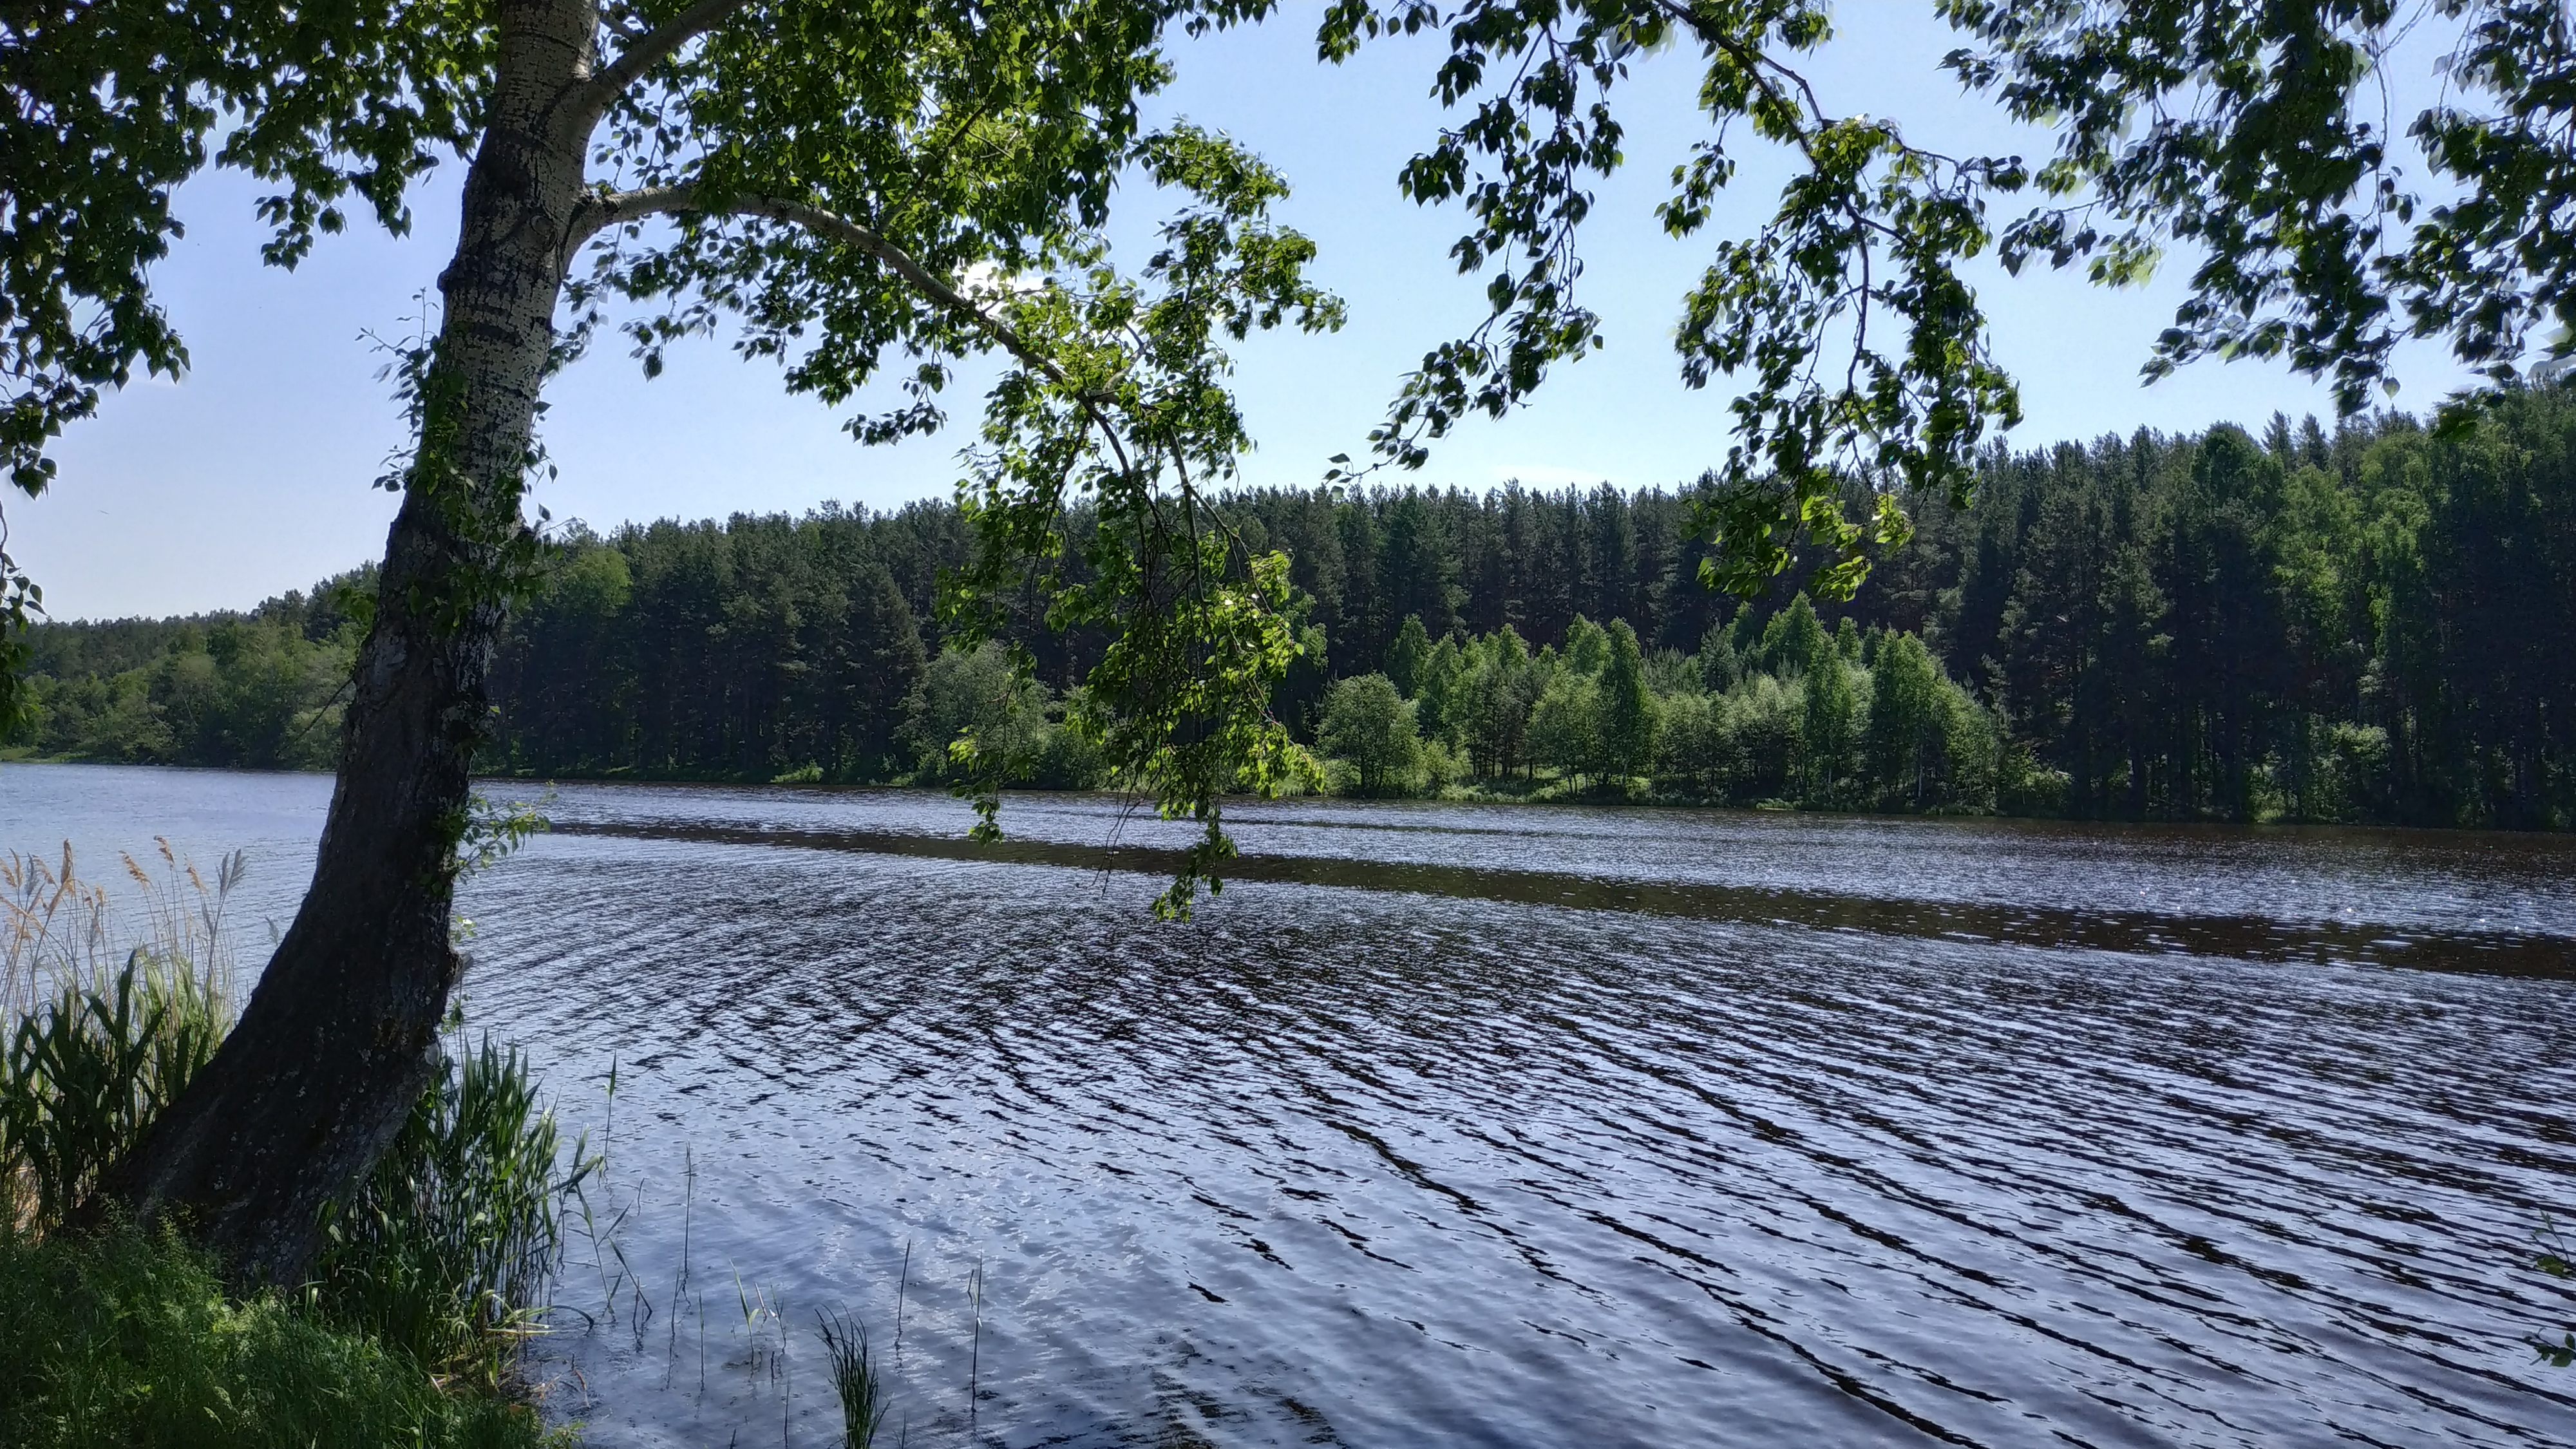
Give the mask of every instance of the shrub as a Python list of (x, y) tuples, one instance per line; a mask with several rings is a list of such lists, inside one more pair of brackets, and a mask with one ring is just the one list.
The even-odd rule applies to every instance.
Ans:
[(1412, 703), (1403, 699), (1387, 676), (1373, 673), (1335, 681), (1327, 695), (1324, 718), (1317, 743), (1324, 752), (1351, 767), (1359, 794), (1373, 795), (1400, 793), (1408, 788), (1419, 763), (1421, 746)]

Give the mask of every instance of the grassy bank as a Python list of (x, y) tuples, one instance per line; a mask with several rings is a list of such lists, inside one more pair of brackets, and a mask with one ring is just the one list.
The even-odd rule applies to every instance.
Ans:
[(118, 1228), (94, 1237), (66, 1233), (0, 1238), (0, 1444), (22, 1449), (88, 1449), (92, 1446), (168, 1446), (172, 1449), (419, 1446), (423, 1449), (570, 1445), (570, 1432), (545, 1430), (532, 1406), (439, 1380), (407, 1353), (372, 1335), (337, 1325), (314, 1304), (270, 1295), (245, 1301), (227, 1295), (209, 1263), (178, 1240)]
[(107, 891), (75, 877), (71, 857), (0, 856), (0, 1213), (0, 1446), (530, 1446), (572, 1442), (569, 1430), (548, 1430), (518, 1380), (519, 1349), (538, 1323), (559, 1257), (561, 1204), (587, 1168), (579, 1143), (566, 1153), (517, 1053), (453, 1043), (395, 1143), (372, 1173), (325, 1209), (323, 1246), (310, 1283), (246, 1298), (226, 1292), (211, 1263), (175, 1236), (120, 1226), (89, 1233), (69, 1225), (108, 1167), (138, 1141), (212, 1054), (233, 1020), (234, 982), (224, 929), (225, 901), (244, 874), (238, 853), (207, 878), (164, 847), (157, 873), (128, 858), (125, 911), (111, 911)]

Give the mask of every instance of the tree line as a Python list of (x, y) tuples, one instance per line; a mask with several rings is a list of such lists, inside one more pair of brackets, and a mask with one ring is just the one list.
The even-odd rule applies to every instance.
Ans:
[[(2576, 822), (2576, 394), (2560, 387), (2506, 394), (2474, 426), (2437, 433), (2407, 415), (2152, 435), (1985, 457), (1972, 508), (1927, 508), (1851, 603), (1811, 600), (1795, 567), (1765, 596), (1744, 600), (1702, 587), (1687, 490), (1258, 489), (1229, 496), (1228, 519), (1251, 547), (1289, 552), (1306, 655), (1279, 688), (1273, 708), (1345, 789), (1375, 793), (1612, 794), (1846, 808), (1991, 810), (2126, 819), (2305, 819), (2562, 829)], [(483, 768), (530, 775), (878, 782), (949, 778), (948, 742), (969, 725), (1002, 743), (1022, 784), (1101, 784), (1098, 758), (1061, 726), (1062, 706), (1104, 641), (1020, 624), (1035, 677), (1016, 683), (1002, 646), (943, 652), (937, 580), (973, 558), (973, 536), (952, 505), (571, 530), (499, 645), (496, 721)], [(40, 626), (19, 749), (52, 756), (261, 767), (326, 767), (371, 576), (360, 572), (234, 615)]]

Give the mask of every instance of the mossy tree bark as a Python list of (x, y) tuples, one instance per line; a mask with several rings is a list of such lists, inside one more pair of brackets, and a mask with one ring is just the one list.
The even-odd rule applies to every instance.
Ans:
[(375, 617), (359, 656), (338, 776), (310, 889), (230, 1037), (134, 1153), (111, 1173), (104, 1193), (140, 1219), (176, 1216), (244, 1282), (295, 1283), (311, 1262), (320, 1204), (364, 1171), (392, 1138), (429, 1077), (436, 1031), (461, 964), (449, 936), (454, 852), (468, 806), (469, 770), (489, 714), (485, 672), (503, 615), (510, 555), (524, 546), (519, 504), (556, 310), (584, 193), (583, 154), (601, 106), (590, 94), (599, 16), (590, 0), (511, 0), (500, 7), (498, 65), (487, 124), (467, 174), (458, 251), (439, 280), (444, 316), (421, 386), (421, 440), (389, 538)]

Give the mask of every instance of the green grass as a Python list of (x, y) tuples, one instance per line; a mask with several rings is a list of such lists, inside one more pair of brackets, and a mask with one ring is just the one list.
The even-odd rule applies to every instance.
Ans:
[(223, 934), (224, 902), (243, 875), (238, 852), (208, 881), (162, 844), (163, 881), (127, 859), (141, 896), (141, 940), (130, 945), (104, 890), (75, 877), (72, 859), (0, 854), (0, 1449), (57, 1445), (529, 1445), (551, 1442), (531, 1406), (501, 1396), (542, 1313), (559, 1259), (562, 1202), (589, 1169), (580, 1143), (566, 1153), (526, 1063), (515, 1050), (444, 1048), (433, 1082), (372, 1174), (327, 1211), (315, 1280), (285, 1298), (228, 1299), (208, 1263), (176, 1240), (123, 1230), (92, 1238), (65, 1226), (111, 1164), (135, 1145), (231, 1027), (232, 969)]
[(872, 1449), (888, 1413), (887, 1393), (879, 1367), (874, 1361), (864, 1323), (844, 1314), (819, 1315), (818, 1326), (826, 1349), (835, 1391), (843, 1414), (845, 1449)]
[(245, 1302), (228, 1298), (207, 1261), (175, 1239), (118, 1228), (100, 1236), (0, 1237), (0, 1443), (16, 1449), (90, 1449), (94, 1446), (188, 1449), (416, 1446), (569, 1446), (569, 1431), (546, 1431), (531, 1407), (487, 1395), (443, 1389), (414, 1359), (361, 1333), (329, 1326), (301, 1307), (271, 1296)]

